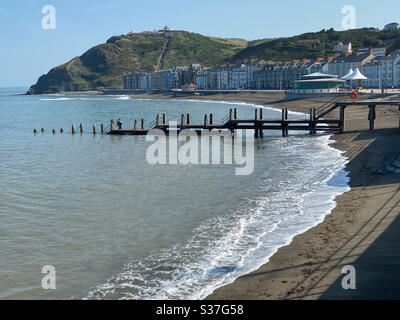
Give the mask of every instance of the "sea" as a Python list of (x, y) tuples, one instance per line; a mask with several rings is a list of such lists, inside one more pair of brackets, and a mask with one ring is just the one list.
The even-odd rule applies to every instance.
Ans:
[[(191, 122), (203, 123), (204, 114), (213, 114), (215, 123), (223, 121), (230, 109), (237, 108), (240, 118), (253, 118), (256, 105), (242, 102), (170, 99), (131, 99), (127, 96), (112, 96), (58, 95), (28, 96), (23, 94), (28, 88), (0, 88), (0, 299), (203, 299), (215, 290), (260, 267), (281, 247), (289, 244), (294, 237), (322, 222), (335, 206), (335, 197), (349, 190), (346, 168), (347, 160), (340, 151), (332, 147), (329, 134), (310, 135), (305, 132), (292, 132), (284, 139), (279, 131), (264, 131), (264, 138), (254, 141), (254, 171), (249, 175), (235, 175), (235, 164), (150, 164), (145, 155), (152, 143), (143, 136), (92, 135), (92, 126), (109, 125), (111, 119), (123, 119), (123, 127), (132, 127), (135, 119), (144, 119), (145, 128), (153, 124), (157, 114), (167, 113), (167, 120), (180, 121), (181, 114), (191, 113)], [(263, 117), (280, 118), (281, 112), (271, 106), (263, 106)], [(71, 125), (78, 127), (81, 122), (84, 126), (84, 133), (71, 135)], [(305, 119), (307, 115), (289, 112), (290, 119)]]

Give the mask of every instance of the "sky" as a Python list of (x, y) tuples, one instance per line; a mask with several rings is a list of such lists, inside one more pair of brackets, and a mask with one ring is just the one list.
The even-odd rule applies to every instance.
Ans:
[[(283, 1), (255, 0), (203, 0), (199, 1), (115, 0), (0, 0), (0, 87), (29, 86), (37, 82), (38, 77), (48, 72), (51, 68), (64, 63), (82, 54), (93, 46), (107, 41), (111, 36), (125, 34), (131, 30), (140, 31), (160, 29), (167, 24), (177, 30), (185, 30), (211, 36), (241, 38), (251, 40), (295, 35), (307, 32), (313, 32), (331, 28), (342, 31), (343, 7), (351, 4), (356, 10), (356, 27), (376, 27), (383, 28), (385, 24), (392, 22), (400, 22), (400, 0), (347, 0), (343, 1), (287, 0)], [(48, 30), (42, 28), (42, 20), (45, 16), (41, 9), (46, 5), (52, 5), (56, 10), (55, 29)]]

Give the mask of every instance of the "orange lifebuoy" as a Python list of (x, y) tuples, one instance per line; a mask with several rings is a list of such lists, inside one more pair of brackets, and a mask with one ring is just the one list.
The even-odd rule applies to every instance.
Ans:
[(358, 98), (358, 93), (356, 91), (352, 91), (350, 95), (350, 98), (353, 99), (353, 100)]

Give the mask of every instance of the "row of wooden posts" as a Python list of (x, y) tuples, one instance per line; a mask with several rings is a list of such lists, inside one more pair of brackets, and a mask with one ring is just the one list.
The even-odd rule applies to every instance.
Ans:
[[(255, 132), (254, 134), (256, 138), (263, 137), (263, 128), (262, 130), (263, 122), (259, 120), (268, 120), (263, 118), (263, 108), (258, 109), (255, 109), (254, 128)], [(288, 116), (288, 108), (283, 108), (281, 121), (282, 136), (288, 136), (289, 127)], [(238, 120), (238, 112), (236, 108), (229, 110), (229, 115), (226, 123), (221, 124), (234, 129), (236, 124), (234, 120)], [(311, 107), (309, 116), (310, 128), (310, 133), (316, 133), (316, 109)], [(162, 115), (162, 124), (160, 114), (157, 114), (156, 118), (155, 127), (163, 127), (167, 126), (167, 118), (165, 112)], [(180, 123), (181, 129), (191, 124), (190, 114), (182, 114)], [(214, 126), (214, 118), (212, 113), (204, 116), (204, 127)], [(107, 134), (104, 124), (100, 124), (100, 134)], [(114, 120), (110, 120), (110, 130), (112, 131), (116, 130)], [(78, 129), (73, 124), (70, 133), (74, 134), (78, 133)], [(79, 127), (79, 133), (84, 134), (84, 127), (82, 122)], [(140, 130), (144, 130), (144, 119), (140, 119)], [(138, 120), (134, 120), (134, 131), (138, 131)], [(97, 133), (96, 125), (93, 125), (92, 131), (95, 136)], [(118, 129), (122, 128), (122, 122), (118, 125)], [(40, 132), (45, 133), (44, 128), (41, 128)], [(38, 131), (35, 127), (34, 134), (38, 133)], [(54, 129), (51, 131), (56, 135), (56, 130)], [(61, 127), (60, 133), (64, 133), (64, 131)]]
[[(82, 123), (79, 125), (79, 129), (76, 128), (75, 125), (72, 125), (71, 130), (70, 132), (73, 134), (79, 133), (83, 134), (84, 132), (84, 127)], [(106, 132), (104, 125), (105, 124), (101, 124), (100, 128), (100, 132), (101, 134), (105, 134)], [(92, 129), (93, 134), (97, 134), (97, 128), (94, 124)], [(56, 129), (52, 129), (52, 133), (56, 135), (57, 131)], [(34, 134), (37, 134), (38, 132), (39, 131), (35, 128), (33, 131)], [(40, 132), (44, 133), (46, 129), (42, 128), (41, 127)], [(59, 132), (62, 133), (64, 133), (64, 129), (62, 128), (60, 128)]]

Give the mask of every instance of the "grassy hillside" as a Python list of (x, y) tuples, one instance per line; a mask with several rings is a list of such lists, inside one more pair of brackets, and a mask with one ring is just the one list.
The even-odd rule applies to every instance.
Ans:
[[(280, 61), (285, 61), (305, 59), (314, 59), (321, 56), (326, 56), (333, 53), (332, 51), (334, 47), (339, 41), (344, 42), (352, 42), (353, 48), (386, 47), (391, 51), (400, 48), (400, 31), (378, 31), (372, 28), (364, 28), (362, 29), (356, 29), (345, 31), (324, 30), (314, 33), (308, 33), (297, 36), (287, 38), (271, 39), (265, 39), (249, 42), (248, 47), (239, 52), (231, 58), (232, 62), (243, 59), (256, 58), (267, 60)], [(318, 40), (320, 43), (302, 43), (301, 40)]]
[[(143, 71), (154, 71), (163, 48), (168, 40), (160, 33), (144, 32), (138, 34), (117, 36), (110, 38), (106, 43), (93, 47), (81, 56), (73, 59), (67, 63), (52, 69), (48, 74), (41, 76), (36, 84), (32, 86), (29, 92), (33, 94), (52, 93), (63, 91), (78, 91), (109, 88), (121, 88), (123, 83), (122, 76), (124, 72)], [(205, 66), (213, 66), (226, 63), (235, 54), (247, 45), (247, 41), (239, 39), (226, 39), (212, 38), (193, 33), (182, 31), (176, 31), (173, 36), (169, 46), (169, 50), (164, 62), (164, 68), (187, 65), (191, 63), (199, 63)]]
[[(351, 41), (354, 48), (377, 47), (385, 47), (392, 51), (400, 48), (400, 31), (378, 31), (372, 28), (364, 28), (345, 31), (324, 30), (314, 33), (308, 33), (293, 37), (272, 39), (261, 39), (248, 42), (242, 39), (227, 39), (203, 36), (199, 34), (182, 31), (175, 31), (169, 45), (169, 50), (164, 59), (164, 69), (196, 63), (206, 66), (214, 66), (252, 59), (260, 59), (278, 61), (288, 61), (304, 59), (311, 59), (332, 54), (333, 47), (340, 41), (344, 42)], [(109, 39), (106, 43), (93, 47), (81, 56), (50, 70), (49, 74), (41, 76), (36, 84), (31, 87), (30, 94), (52, 93), (66, 91), (77, 91), (110, 88), (121, 88), (123, 84), (122, 77), (123, 73), (135, 71), (153, 71), (167, 41), (162, 33), (143, 32), (138, 34), (116, 36)], [(301, 40), (318, 40), (318, 42), (310, 43), (305, 43)]]

